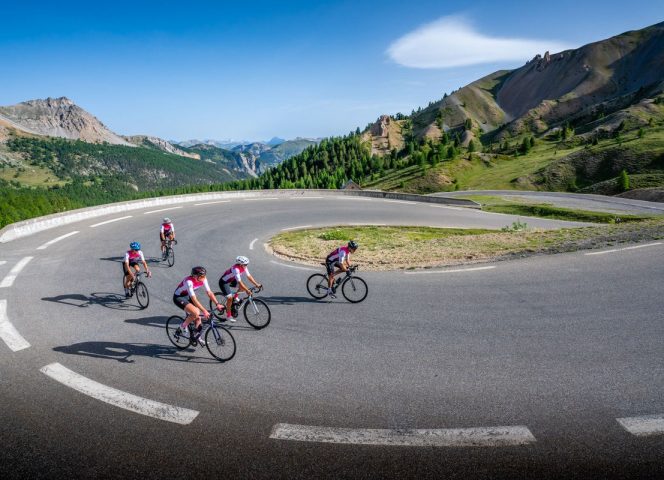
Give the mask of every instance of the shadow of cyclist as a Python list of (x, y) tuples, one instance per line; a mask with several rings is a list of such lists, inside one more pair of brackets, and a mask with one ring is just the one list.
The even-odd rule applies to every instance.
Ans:
[(310, 297), (298, 296), (261, 296), (260, 298), (270, 305), (293, 305), (299, 303), (319, 303), (320, 301)]
[(64, 304), (81, 308), (85, 308), (94, 305), (99, 305), (111, 309), (129, 311), (136, 311), (141, 310), (141, 306), (126, 301), (128, 300), (124, 295), (120, 294), (104, 292), (93, 292), (88, 296), (76, 293), (70, 294), (66, 294), (50, 297), (43, 297), (41, 300)]
[(136, 361), (130, 358), (136, 356), (158, 358), (173, 361), (201, 363), (217, 363), (216, 360), (203, 356), (198, 355), (194, 356), (190, 353), (196, 353), (197, 348), (191, 347), (181, 351), (172, 346), (140, 343), (126, 343), (95, 341), (77, 343), (67, 346), (53, 347), (54, 351), (68, 354), (85, 356), (103, 359), (115, 360), (121, 363), (133, 363)]

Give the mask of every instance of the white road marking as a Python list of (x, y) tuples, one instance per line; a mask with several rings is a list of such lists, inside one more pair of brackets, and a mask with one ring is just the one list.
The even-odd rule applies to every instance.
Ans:
[(247, 198), (243, 200), (248, 201), (254, 201), (271, 200), (278, 200), (278, 198), (276, 197), (266, 197), (264, 198)]
[(304, 226), (300, 226), (285, 228), (281, 229), (281, 231), (285, 231), (301, 229), (308, 228), (312, 227), (312, 225), (302, 225)]
[(182, 206), (174, 206), (176, 207), (161, 208), (163, 209), (154, 210), (146, 212), (144, 212), (144, 214), (148, 214), (155, 213), (172, 210), (182, 208)]
[(619, 418), (617, 420), (627, 431), (636, 436), (647, 436), (664, 434), (664, 414), (657, 415), (651, 415), (635, 417)]
[(275, 260), (271, 260), (271, 263), (281, 266), (289, 268), (304, 270), (315, 271), (315, 269), (311, 268), (302, 267), (298, 266), (289, 265), (274, 261)]
[(526, 426), (485, 427), (450, 429), (359, 429), (307, 426), (301, 425), (277, 424), (273, 428), (270, 438), (284, 440), (348, 444), (430, 447), (490, 447), (524, 445), (534, 443), (536, 439)]
[(471, 272), (476, 271), (487, 270), (497, 268), (494, 266), (487, 266), (483, 267), (479, 267), (460, 269), (442, 270), (438, 270), (430, 271), (426, 270), (422, 271), (404, 272), (406, 274), (411, 274), (409, 275), (418, 274), (437, 274), (454, 273)]
[(297, 197), (288, 197), (293, 200), (306, 199), (321, 199), (325, 197), (319, 196), (299, 196)]
[(10, 271), (4, 278), (0, 284), (0, 288), (6, 288), (12, 286), (17, 276), (21, 271), (34, 257), (25, 257), (19, 261)]
[(56, 238), (49, 241), (38, 247), (37, 246), (37, 250), (41, 250), (45, 249), (49, 246), (59, 241), (76, 234), (80, 232), (78, 231), (74, 231)]
[(652, 244), (639, 245), (615, 249), (596, 252), (585, 253), (586, 256), (599, 255), (618, 252), (627, 250), (631, 250), (650, 247), (661, 245), (664, 244), (661, 242), (650, 243)]
[(219, 201), (214, 201), (201, 203), (197, 203), (193, 204), (196, 206), (207, 205), (215, 204), (226, 203), (230, 202), (230, 200), (221, 200)]
[(468, 210), (465, 208), (448, 206), (444, 205), (435, 205), (429, 204), (430, 207), (435, 208), (451, 209), (452, 210), (463, 211)]
[(259, 239), (255, 238), (250, 244), (249, 249), (252, 250), (253, 250), (253, 249), (255, 242)]
[(129, 218), (133, 217), (131, 216), (133, 215), (129, 215), (127, 216), (121, 217), (102, 222), (92, 225), (89, 227), (94, 228), (103, 225), (115, 222)]
[(416, 202), (400, 200), (384, 200), (385, 202), (392, 203), (400, 203), (404, 204), (417, 205), (418, 203)]
[(199, 412), (158, 402), (133, 395), (99, 383), (70, 370), (58, 363), (52, 363), (40, 369), (42, 373), (63, 384), (93, 398), (130, 411), (162, 420), (184, 425), (190, 424), (198, 416)]
[(0, 265), (2, 265), (8, 262), (3, 260), (1, 262), (0, 260)]
[(372, 198), (374, 197), (368, 198), (352, 196), (345, 197), (347, 196), (342, 196), (338, 197), (334, 197), (334, 199), (339, 200), (357, 200), (366, 201), (381, 200), (378, 198)]
[(30, 345), (19, 333), (9, 320), (7, 314), (7, 300), (0, 300), (0, 337), (7, 345), (14, 352), (30, 347)]

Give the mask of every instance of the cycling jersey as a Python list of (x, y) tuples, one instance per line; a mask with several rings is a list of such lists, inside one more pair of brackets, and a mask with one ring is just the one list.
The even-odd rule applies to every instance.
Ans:
[(191, 297), (195, 296), (195, 290), (204, 285), (206, 292), (212, 293), (211, 292), (207, 279), (207, 278), (202, 281), (198, 280), (192, 276), (188, 276), (180, 282), (175, 291), (174, 294), (175, 297), (180, 297), (187, 296)]
[(137, 250), (130, 250), (128, 251), (127, 251), (124, 258), (124, 262), (129, 262), (130, 264), (131, 265), (138, 264), (139, 261), (145, 262), (145, 259), (143, 254), (141, 250), (135, 251)]
[(221, 278), (221, 281), (227, 283), (233, 280), (237, 282), (241, 282), (241, 275), (248, 275), (249, 273), (248, 269), (245, 265), (235, 264), (224, 273)]
[(339, 263), (343, 262), (346, 258), (350, 256), (349, 246), (341, 246), (330, 253), (326, 258), (327, 263), (337, 262)]
[(168, 223), (162, 223), (160, 230), (161, 233), (165, 235), (172, 233), (174, 234), (174, 227), (172, 222)]

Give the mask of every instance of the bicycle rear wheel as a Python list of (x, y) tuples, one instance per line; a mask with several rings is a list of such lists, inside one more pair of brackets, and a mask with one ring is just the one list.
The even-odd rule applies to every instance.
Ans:
[(253, 328), (258, 330), (266, 327), (271, 322), (271, 313), (269, 307), (263, 300), (257, 299), (249, 299), (245, 304), (243, 310), (244, 317), (248, 324), (252, 326)]
[(136, 297), (140, 307), (143, 309), (147, 308), (149, 304), (149, 295), (148, 290), (144, 283), (139, 281), (136, 285), (135, 292)]
[(234, 357), (236, 350), (236, 345), (235, 340), (230, 331), (221, 326), (214, 325), (209, 327), (205, 334), (205, 340), (208, 351), (213, 357), (222, 362), (228, 361)]
[(354, 276), (350, 276), (343, 282), (342, 287), (342, 294), (349, 302), (354, 303), (358, 303), (362, 301), (367, 297), (368, 291), (368, 287), (366, 283), (362, 278)]
[(190, 331), (183, 332), (179, 335), (176, 335), (177, 330), (184, 321), (183, 317), (177, 316), (171, 316), (166, 323), (166, 327), (167, 335), (172, 344), (177, 348), (181, 350), (187, 348), (190, 344)]
[(328, 278), (324, 275), (316, 273), (310, 276), (307, 281), (307, 289), (309, 293), (313, 298), (320, 299), (324, 298), (327, 294), (328, 282)]
[(171, 267), (174, 265), (175, 259), (174, 249), (172, 247), (168, 247), (167, 250), (167, 262), (169, 267)]

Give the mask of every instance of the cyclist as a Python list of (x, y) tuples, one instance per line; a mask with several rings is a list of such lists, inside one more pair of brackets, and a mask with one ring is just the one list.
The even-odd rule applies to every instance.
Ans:
[(202, 325), (200, 315), (201, 311), (205, 318), (209, 318), (209, 313), (204, 307), (195, 295), (195, 291), (203, 285), (210, 300), (216, 304), (216, 308), (219, 310), (223, 307), (217, 300), (210, 288), (206, 276), (207, 273), (205, 268), (201, 266), (192, 267), (191, 275), (184, 278), (178, 285), (173, 295), (173, 303), (188, 314), (174, 335), (178, 336), (187, 330), (189, 324), (194, 320), (195, 326), (194, 340), (198, 342), (202, 347), (205, 343), (201, 337)]
[(160, 228), (160, 236), (161, 244), (162, 258), (166, 252), (166, 238), (172, 241), (175, 240), (174, 226), (170, 218), (165, 217), (162, 224)]
[[(331, 252), (326, 258), (325, 262), (328, 275), (328, 287), (327, 294), (335, 299), (336, 285), (334, 285), (334, 277), (335, 273), (346, 272), (350, 266), (350, 254), (355, 252), (359, 245), (351, 239), (346, 246), (341, 246)], [(335, 272), (335, 267), (338, 268)]]
[(126, 252), (123, 263), (123, 268), (124, 278), (123, 283), (125, 290), (125, 296), (130, 298), (131, 294), (130, 288), (134, 278), (134, 272), (136, 273), (140, 272), (139, 260), (143, 265), (148, 277), (150, 277), (151, 273), (147, 265), (143, 252), (142, 253), (140, 243), (135, 241), (130, 243), (130, 249)]
[[(226, 319), (235, 322), (235, 319), (232, 315), (231, 308), (233, 300), (239, 291), (243, 291), (249, 295), (250, 291), (242, 280), (243, 275), (247, 277), (252, 284), (258, 288), (263, 287), (253, 277), (248, 270), (249, 259), (244, 256), (238, 256), (235, 263), (232, 267), (225, 271), (219, 280), (219, 286), (222, 294), (226, 296)], [(234, 295), (231, 290), (231, 287), (239, 287)]]

